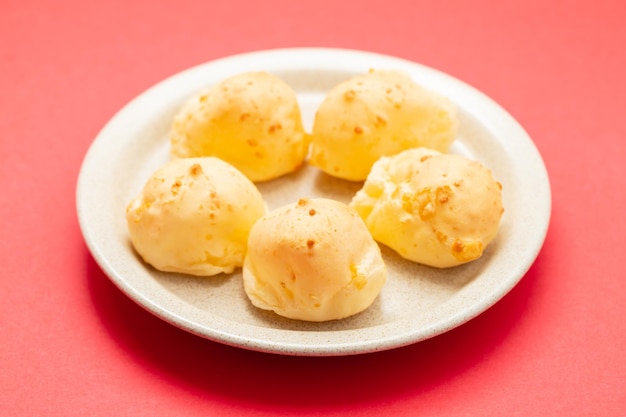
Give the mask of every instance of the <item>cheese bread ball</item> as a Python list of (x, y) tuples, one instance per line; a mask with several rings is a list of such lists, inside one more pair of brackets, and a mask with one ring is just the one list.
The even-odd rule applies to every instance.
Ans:
[(433, 267), (444, 268), (459, 265), (479, 258), (487, 246), (497, 234), (503, 209), (500, 183), (493, 178), (491, 171), (480, 163), (458, 155), (446, 154), (422, 148), (404, 151), (392, 157), (384, 157), (375, 163), (362, 189), (358, 191), (350, 204), (361, 216), (375, 239), (393, 249), (406, 259)]
[(354, 77), (334, 87), (319, 107), (313, 123), (310, 165), (314, 165), (330, 175), (347, 180), (360, 181), (366, 178), (374, 162), (382, 156), (392, 155), (406, 149), (422, 146), (446, 152), (456, 135), (458, 121), (455, 108), (449, 100), (420, 87), (406, 74), (394, 71), (371, 71), (366, 74)]
[(236, 267), (242, 266), (246, 251), (249, 232), (253, 224), (266, 213), (266, 206), (259, 192), (253, 183), (231, 165), (216, 157), (174, 159), (157, 170), (146, 183), (140, 194), (129, 203), (126, 209), (126, 217), (131, 241), (136, 250), (145, 261), (160, 270), (206, 276), (232, 272)]
[(295, 170), (303, 163), (308, 152), (309, 136), (305, 133), (296, 94), (291, 87), (277, 77), (264, 72), (252, 72), (233, 76), (210, 88), (199, 93), (186, 102), (175, 117), (170, 135), (171, 154), (175, 157), (215, 156), (227, 161), (238, 169), (254, 182), (270, 180)]
[(368, 308), (380, 293), (386, 278), (386, 269), (378, 245), (372, 238), (359, 215), (345, 204), (333, 200), (321, 199), (303, 199), (272, 211), (258, 221), (251, 230), (243, 271), (244, 290), (253, 304), (262, 309), (271, 310), (284, 317), (309, 321), (325, 321), (344, 318), (360, 312)]

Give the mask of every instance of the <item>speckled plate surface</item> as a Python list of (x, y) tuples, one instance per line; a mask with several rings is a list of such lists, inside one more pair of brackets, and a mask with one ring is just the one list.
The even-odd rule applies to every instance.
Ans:
[[(256, 52), (213, 61), (190, 69), (167, 79), (143, 93), (118, 112), (97, 136), (84, 159), (77, 185), (77, 209), (80, 226), (89, 249), (104, 272), (126, 295), (163, 320), (197, 335), (226, 344), (252, 350), (293, 355), (328, 356), (357, 354), (390, 349), (425, 340), (463, 324), (492, 306), (517, 284), (535, 259), (543, 243), (549, 222), (551, 199), (549, 181), (542, 159), (530, 138), (511, 115), (482, 93), (455, 78), (419, 64), (383, 55), (350, 50), (297, 48)], [(368, 310), (348, 319), (323, 323), (293, 321), (252, 307), (243, 291), (240, 273), (202, 278), (159, 272), (144, 264), (135, 254), (128, 238), (124, 212), (126, 204), (137, 194), (153, 171), (168, 160), (169, 144), (167, 136), (172, 118), (184, 100), (203, 87), (214, 84), (232, 75), (247, 71), (264, 70), (279, 76), (297, 91), (306, 127), (310, 129), (316, 108), (331, 88), (348, 77), (366, 72), (370, 68), (404, 70), (423, 86), (449, 97), (459, 108), (461, 119), (460, 134), (451, 151), (484, 162), (503, 185), (504, 214), (499, 235), (480, 259), (464, 266), (446, 270), (437, 270), (404, 261), (387, 248), (382, 248), (388, 268), (388, 280), (380, 296)], [(359, 186), (331, 178), (313, 168), (306, 167), (296, 173), (259, 186), (270, 209), (306, 196), (324, 196), (348, 202)]]

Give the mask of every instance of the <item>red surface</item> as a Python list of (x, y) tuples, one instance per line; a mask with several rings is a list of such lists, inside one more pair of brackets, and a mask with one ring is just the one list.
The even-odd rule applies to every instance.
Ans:
[[(625, 203), (626, 67), (626, 7), (623, 1), (475, 1), (471, 2), (393, 1), (210, 1), (142, 2), (117, 0), (104, 2), (0, 0), (0, 293), (0, 416), (220, 415), (342, 415), (435, 415), (532, 416), (624, 415), (626, 411), (626, 327), (623, 320), (626, 302), (625, 223), (623, 209)], [(189, 66), (234, 53), (288, 46), (325, 46), (364, 49), (407, 58), (443, 70), (477, 87), (507, 108), (529, 132), (546, 161), (553, 190), (553, 215), (546, 243), (534, 266), (513, 291), (491, 309), (463, 327), (422, 343), (382, 353), (340, 358), (302, 358), (274, 356), (227, 347), (187, 334), (146, 313), (114, 287), (93, 261), (84, 244), (76, 221), (74, 193), (80, 162), (97, 132), (126, 102), (152, 84)]]

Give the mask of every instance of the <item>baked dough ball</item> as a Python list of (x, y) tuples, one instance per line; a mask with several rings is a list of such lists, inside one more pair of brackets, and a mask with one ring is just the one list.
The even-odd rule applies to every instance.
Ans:
[(157, 170), (146, 183), (140, 194), (129, 203), (126, 209), (126, 217), (131, 241), (136, 250), (145, 261), (160, 270), (206, 276), (230, 272), (243, 264), (249, 232), (253, 224), (266, 213), (266, 206), (259, 192), (252, 182), (232, 166), (217, 157), (174, 159)]
[(458, 122), (455, 108), (449, 100), (420, 87), (406, 74), (394, 71), (371, 71), (366, 74), (354, 77), (334, 87), (319, 107), (313, 125), (310, 163), (333, 176), (349, 180), (360, 181), (366, 178), (374, 162), (382, 156), (392, 155), (406, 149), (422, 146), (446, 152), (455, 137)]
[(479, 258), (497, 233), (503, 211), (500, 183), (493, 178), (491, 171), (480, 163), (458, 155), (440, 153), (436, 151), (419, 148), (404, 151), (392, 157), (384, 157), (375, 163), (362, 189), (358, 191), (350, 204), (361, 216), (375, 239), (393, 249), (406, 259), (439, 268), (451, 267)]
[(386, 279), (386, 271), (380, 250), (357, 213), (345, 204), (329, 199), (301, 199), (296, 203), (290, 204), (272, 211), (258, 221), (251, 230), (243, 271), (244, 290), (253, 304), (262, 309), (271, 310), (284, 317), (309, 321), (325, 321), (347, 317), (367, 309), (379, 294)]
[(309, 137), (304, 130), (299, 106), (296, 95), (292, 88), (277, 77), (264, 72), (251, 72), (233, 76), (210, 88), (199, 93), (186, 102), (175, 117), (170, 135), (171, 145), (171, 154), (175, 157), (215, 156), (227, 161), (238, 169), (254, 182), (270, 180), (295, 170), (303, 163), (308, 151)]

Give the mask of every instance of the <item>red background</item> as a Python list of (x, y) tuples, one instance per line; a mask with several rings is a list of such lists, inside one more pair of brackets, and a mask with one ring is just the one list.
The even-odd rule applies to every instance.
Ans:
[[(626, 110), (626, 5), (622, 0), (608, 1), (371, 1), (164, 1), (72, 1), (0, 0), (0, 407), (0, 416), (141, 415), (341, 415), (399, 415), (562, 416), (597, 415), (617, 416), (626, 414), (626, 311), (625, 205)], [(408, 347), (375, 354), (332, 358), (283, 357), (231, 348), (193, 336), (160, 321), (126, 298), (103, 274), (87, 250), (79, 230), (75, 210), (75, 185), (81, 161), (96, 134), (114, 113), (145, 88), (187, 67), (227, 55), (255, 50), (298, 46), (325, 46), (368, 50), (402, 57), (440, 69), (479, 88), (509, 110), (530, 133), (546, 162), (553, 191), (552, 219), (545, 245), (533, 267), (512, 292), (484, 314), (447, 334)]]

